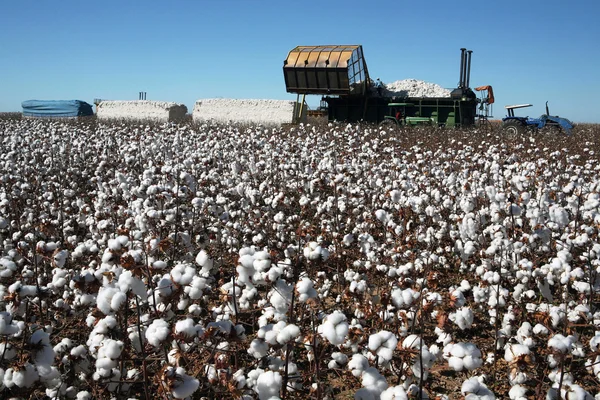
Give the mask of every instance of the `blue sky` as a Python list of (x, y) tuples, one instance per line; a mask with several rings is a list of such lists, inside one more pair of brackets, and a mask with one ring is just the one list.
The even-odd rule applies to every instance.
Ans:
[[(298, 45), (341, 44), (362, 44), (371, 77), (387, 82), (409, 78), (420, 79), (453, 89), (458, 83), (460, 47), (473, 49), (471, 86), (493, 85), (496, 96), (494, 117), (501, 118), (506, 104), (531, 103), (535, 106), (523, 112), (539, 117), (548, 99), (551, 112), (579, 122), (600, 122), (600, 2), (596, 0), (448, 1), (345, 1), (329, 0), (311, 1), (262, 0), (158, 1), (151, 0), (51, 1), (3, 0), (0, 16), (0, 111), (20, 111), (21, 101), (29, 99), (80, 99), (92, 103), (94, 98), (121, 100), (137, 99), (139, 91), (146, 91), (148, 100), (174, 101), (186, 104), (191, 111), (194, 101), (204, 97), (294, 99), (295, 95), (286, 93), (282, 70), (283, 61), (291, 49)], [(308, 101), (313, 105), (319, 102), (317, 96)]]

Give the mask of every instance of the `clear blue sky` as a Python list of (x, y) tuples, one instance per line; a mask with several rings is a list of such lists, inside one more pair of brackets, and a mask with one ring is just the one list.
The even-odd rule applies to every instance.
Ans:
[[(535, 105), (526, 111), (531, 117), (543, 113), (545, 100), (549, 100), (551, 112), (579, 122), (600, 122), (600, 0), (417, 1), (255, 0), (166, 1), (144, 0), (49, 1), (2, 0), (0, 18), (0, 111), (20, 111), (20, 102), (29, 99), (80, 99), (92, 103), (94, 98), (121, 100), (137, 99), (139, 91), (146, 91), (149, 99), (184, 103), (191, 110), (196, 99), (212, 97), (293, 99), (296, 95), (286, 93), (282, 70), (283, 61), (291, 49), (298, 45), (339, 44), (362, 44), (371, 76), (386, 82), (415, 77), (452, 89), (458, 83), (460, 47), (473, 49), (471, 87), (492, 84), (496, 93), (495, 118), (504, 116), (504, 105), (529, 102)], [(319, 102), (316, 96), (310, 102)]]

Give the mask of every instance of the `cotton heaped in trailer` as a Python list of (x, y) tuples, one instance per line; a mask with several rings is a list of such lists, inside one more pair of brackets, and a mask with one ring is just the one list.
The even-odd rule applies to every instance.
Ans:
[(83, 101), (77, 100), (28, 100), (22, 102), (23, 116), (28, 117), (44, 117), (65, 118), (72, 117), (89, 116), (93, 115), (93, 110), (91, 105)]
[[(295, 108), (300, 106), (297, 102), (289, 100), (237, 99), (201, 99), (196, 101), (193, 113), (193, 117), (194, 121), (210, 121), (220, 123), (229, 123), (273, 124), (276, 125), (294, 122)], [(305, 109), (303, 115), (301, 119), (305, 118)]]
[(185, 105), (173, 102), (142, 100), (137, 101), (101, 101), (97, 107), (97, 115), (99, 119), (117, 119), (140, 120), (151, 120), (161, 122), (179, 121), (185, 118), (188, 109)]

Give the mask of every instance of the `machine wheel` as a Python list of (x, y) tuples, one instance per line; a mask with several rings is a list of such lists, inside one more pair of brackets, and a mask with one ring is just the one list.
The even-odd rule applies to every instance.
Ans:
[(381, 122), (379, 124), (380, 127), (389, 131), (394, 130), (398, 128), (398, 124), (393, 120), (388, 118), (389, 119), (385, 119)]
[(503, 130), (505, 137), (509, 140), (515, 140), (519, 136), (523, 135), (525, 133), (526, 129), (522, 122), (517, 120), (510, 120), (505, 122), (503, 126)]

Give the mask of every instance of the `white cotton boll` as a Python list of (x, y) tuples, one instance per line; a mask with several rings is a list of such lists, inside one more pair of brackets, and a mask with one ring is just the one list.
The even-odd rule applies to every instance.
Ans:
[(171, 390), (173, 397), (179, 399), (183, 399), (191, 396), (199, 387), (200, 381), (186, 374), (185, 369), (181, 367), (177, 367), (175, 373), (175, 383)]
[(214, 262), (212, 258), (207, 254), (205, 250), (201, 250), (197, 255), (195, 260), (198, 265), (202, 268), (201, 271), (203, 273), (208, 273), (213, 268)]
[(397, 288), (392, 290), (391, 294), (392, 300), (393, 305), (398, 308), (405, 308), (411, 305), (415, 299), (419, 297), (419, 293), (410, 288), (402, 289)]
[(190, 284), (194, 277), (196, 273), (195, 268), (190, 264), (177, 264), (171, 271), (171, 275), (173, 282), (175, 282), (182, 286)]
[(125, 302), (127, 298), (126, 294), (120, 291), (118, 291), (113, 295), (111, 299), (110, 304), (111, 309), (115, 311), (119, 311)]
[(98, 309), (106, 315), (110, 314), (120, 308), (113, 308), (113, 297), (118, 296), (114, 303), (115, 306), (120, 306), (123, 302), (125, 300), (124, 295), (119, 289), (112, 287), (106, 287), (102, 286), (99, 291), (96, 300)]
[(561, 334), (556, 334), (548, 340), (548, 348), (553, 347), (557, 352), (565, 353), (569, 352), (575, 340), (573, 336), (566, 337)]
[(392, 357), (393, 352), (396, 348), (398, 340), (394, 333), (387, 331), (383, 330), (375, 334), (370, 335), (368, 341), (368, 347), (370, 351), (377, 355), (379, 359), (379, 363), (385, 363), (390, 361)]
[(250, 355), (257, 359), (264, 357), (268, 354), (269, 349), (269, 345), (263, 340), (258, 339), (254, 339), (250, 344), (250, 345), (247, 351)]
[(521, 356), (530, 354), (530, 348), (522, 344), (507, 344), (505, 347), (505, 354), (504, 358), (507, 362), (511, 362), (517, 358)]
[(352, 373), (356, 377), (360, 377), (365, 369), (369, 368), (369, 362), (367, 358), (361, 354), (355, 353), (352, 358), (348, 363), (347, 367)]
[(187, 293), (190, 299), (194, 300), (202, 298), (204, 291), (208, 287), (206, 279), (198, 276), (194, 276), (190, 285), (189, 285), (184, 288), (184, 292)]
[(270, 371), (266, 371), (259, 375), (254, 388), (255, 391), (258, 395), (260, 400), (268, 400), (273, 398), (277, 398), (281, 389), (282, 379), (281, 375), (277, 372)]
[(276, 338), (277, 342), (281, 344), (285, 344), (292, 340), (296, 339), (300, 334), (300, 330), (297, 326), (293, 324), (288, 324), (290, 325), (286, 325), (283, 329), (279, 331)]
[(351, 234), (347, 234), (343, 237), (342, 241), (345, 246), (350, 246), (354, 241), (355, 240), (353, 235)]
[(69, 253), (67, 250), (63, 250), (56, 252), (53, 256), (53, 263), (54, 263), (56, 267), (60, 268), (64, 267), (66, 261), (68, 257)]
[(395, 386), (389, 387), (381, 393), (380, 399), (383, 400), (408, 400), (409, 398), (403, 386), (397, 385), (399, 386)]
[(315, 261), (326, 261), (330, 255), (329, 251), (325, 248), (321, 247), (318, 243), (313, 241), (308, 243), (307, 247), (305, 247), (303, 251), (304, 255), (308, 260)]
[(146, 284), (140, 279), (134, 276), (131, 271), (126, 270), (121, 273), (119, 277), (118, 284), (120, 290), (125, 293), (131, 290), (135, 295), (139, 297), (144, 301), (147, 299), (147, 291)]
[(468, 307), (463, 307), (454, 312), (449, 314), (449, 319), (457, 325), (462, 331), (471, 327), (474, 321), (474, 315), (472, 309)]
[(151, 265), (151, 268), (157, 270), (163, 270), (167, 267), (167, 263), (165, 261), (157, 260), (158, 261), (154, 261)]
[(296, 283), (296, 290), (298, 294), (298, 300), (301, 302), (306, 302), (308, 299), (317, 297), (317, 293), (314, 287), (314, 282), (307, 277), (303, 277)]
[(145, 333), (145, 336), (149, 343), (156, 347), (160, 346), (161, 342), (165, 340), (170, 332), (170, 328), (168, 323), (162, 319), (156, 319), (149, 325)]
[(375, 367), (370, 367), (365, 369), (361, 377), (361, 382), (364, 388), (368, 389), (377, 399), (383, 391), (388, 388), (388, 384), (385, 378)]
[(9, 312), (5, 311), (0, 311), (0, 335), (14, 335), (18, 333), (19, 329), (17, 325), (12, 321), (12, 316)]
[(376, 400), (376, 397), (374, 393), (368, 388), (361, 388), (355, 392), (354, 396), (354, 400)]
[(334, 311), (333, 313), (325, 317), (323, 321), (323, 324), (319, 326), (318, 330), (321, 335), (328, 340), (331, 344), (336, 345), (340, 345), (344, 343), (349, 330), (349, 326), (345, 314), (338, 311)]
[(190, 318), (185, 318), (187, 319), (181, 320), (176, 322), (175, 327), (175, 333), (182, 335), (187, 338), (192, 338), (196, 336), (197, 332), (197, 327), (195, 324), (194, 320)]
[(462, 291), (457, 289), (458, 290), (454, 290), (451, 294), (451, 299), (453, 303), (454, 307), (461, 307), (465, 305), (466, 299)]
[[(484, 400), (491, 400), (495, 399), (495, 395), (488, 389), (486, 385), (479, 381), (477, 377), (473, 377), (463, 382), (461, 386), (461, 391), (464, 396), (465, 394), (465, 400), (477, 400), (475, 399)], [(469, 397), (469, 395), (474, 395), (478, 397)]]
[(76, 396), (76, 400), (90, 400), (92, 399), (92, 395), (90, 392), (86, 391), (79, 391)]
[(526, 388), (518, 384), (513, 386), (512, 387), (509, 391), (509, 398), (512, 400), (527, 400), (527, 390)]

